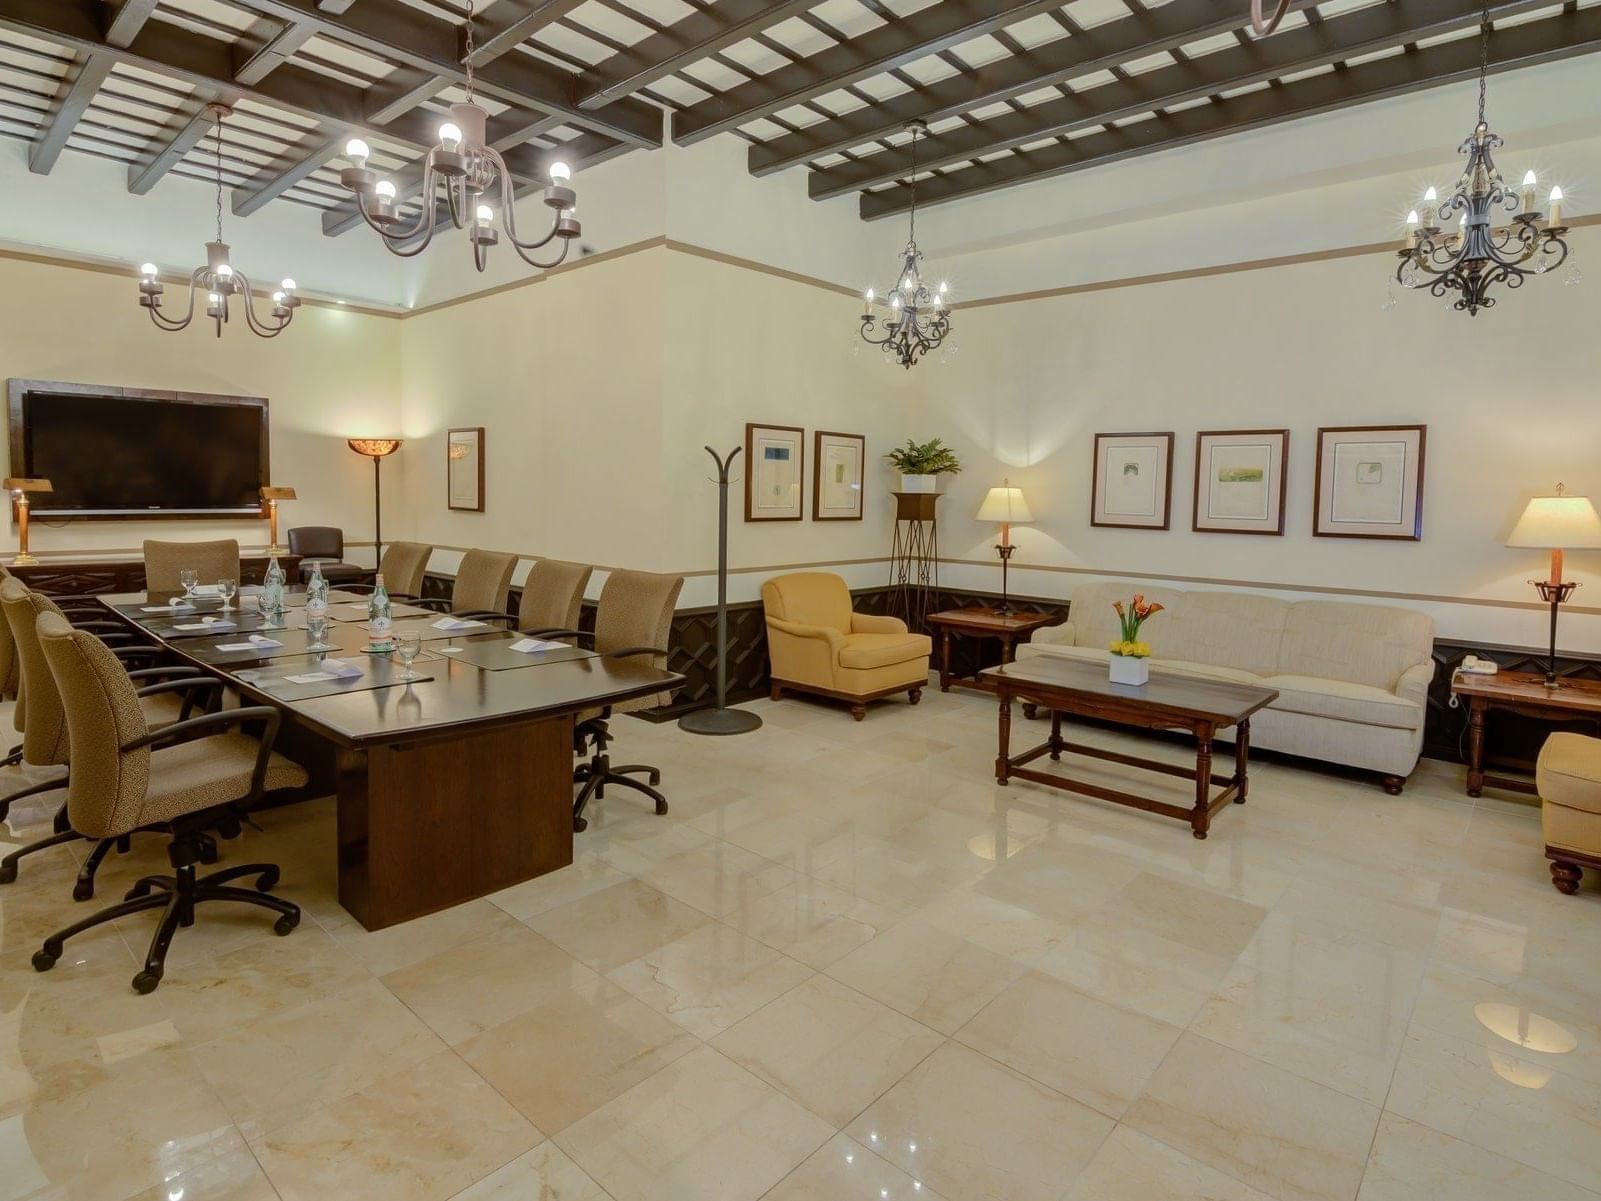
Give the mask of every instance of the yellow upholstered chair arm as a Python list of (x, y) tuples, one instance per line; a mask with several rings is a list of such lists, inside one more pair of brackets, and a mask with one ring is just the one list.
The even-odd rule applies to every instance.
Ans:
[(827, 642), (831, 649), (836, 648), (843, 640), (845, 636), (837, 630), (823, 626), (815, 626), (768, 617), (766, 623), (770, 631), (776, 630), (795, 637), (821, 640)]
[(851, 620), (851, 634), (907, 634), (908, 628), (904, 621), (896, 617), (853, 613)]
[(1049, 644), (1069, 646), (1076, 645), (1075, 628), (1071, 621), (1066, 621), (1060, 624), (1041, 628), (1033, 632), (1029, 642), (1039, 644)]

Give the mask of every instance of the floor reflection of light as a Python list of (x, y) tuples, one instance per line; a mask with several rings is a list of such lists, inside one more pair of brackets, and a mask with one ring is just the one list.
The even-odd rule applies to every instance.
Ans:
[(1521, 1048), (1549, 1054), (1563, 1054), (1573, 1051), (1577, 1046), (1577, 1039), (1568, 1029), (1556, 1022), (1519, 1006), (1503, 1003), (1482, 1002), (1474, 1006), (1475, 1017), (1489, 1031)]
[(1551, 1080), (1553, 1073), (1549, 1070), (1532, 1065), (1505, 1054), (1492, 1050), (1487, 1053), (1492, 1068), (1501, 1078), (1518, 1087), (1534, 1090), (1543, 1089)]
[(987, 834), (978, 834), (968, 840), (967, 847), (972, 854), (981, 859), (992, 862), (1013, 857), (1022, 849), (1021, 844), (1003, 835)]

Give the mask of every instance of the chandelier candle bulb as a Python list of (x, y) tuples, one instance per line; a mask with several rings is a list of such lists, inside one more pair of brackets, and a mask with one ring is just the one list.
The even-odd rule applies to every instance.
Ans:
[(1523, 178), (1521, 198), (1522, 212), (1526, 214), (1533, 212), (1535, 208), (1537, 180), (1536, 173), (1530, 169)]
[(448, 152), (455, 153), (462, 142), (462, 130), (452, 122), (447, 122), (440, 126), (438, 134), (441, 146)]
[(1563, 191), (1560, 186), (1553, 186), (1549, 195), (1548, 210), (1548, 225), (1554, 227), (1561, 227), (1561, 207), (1564, 197)]

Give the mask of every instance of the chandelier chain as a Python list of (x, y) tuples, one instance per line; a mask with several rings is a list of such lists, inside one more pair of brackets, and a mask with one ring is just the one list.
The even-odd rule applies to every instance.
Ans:
[(224, 115), (219, 112), (216, 116), (216, 124), (214, 140), (216, 152), (217, 189), (216, 194), (216, 240), (220, 243), (223, 239), (222, 227), (223, 217), (223, 190), (224, 186), (223, 165)]
[(465, 18), (465, 66), (466, 72), (465, 91), (468, 102), (474, 101), (475, 85), (475, 68), (474, 61), (476, 52), (474, 30), (474, 0), (467, 0)]
[(920, 130), (918, 126), (914, 125), (912, 131), (910, 189), (910, 218), (909, 241), (915, 244), (915, 230), (917, 193), (917, 168), (918, 162), (917, 155), (918, 141)]
[(1484, 125), (1486, 118), (1487, 81), (1489, 47), (1491, 28), (1489, 0), (1485, 0), (1481, 18), (1481, 56), (1479, 76), (1478, 107), (1478, 122)]

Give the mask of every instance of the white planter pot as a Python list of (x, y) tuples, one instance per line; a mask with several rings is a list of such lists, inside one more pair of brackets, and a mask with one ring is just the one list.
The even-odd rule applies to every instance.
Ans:
[(1111, 682), (1121, 684), (1137, 686), (1147, 684), (1149, 677), (1149, 663), (1148, 658), (1113, 654), (1109, 660), (1109, 673)]
[(940, 475), (916, 475), (900, 474), (900, 491), (907, 493), (938, 493), (940, 484)]

